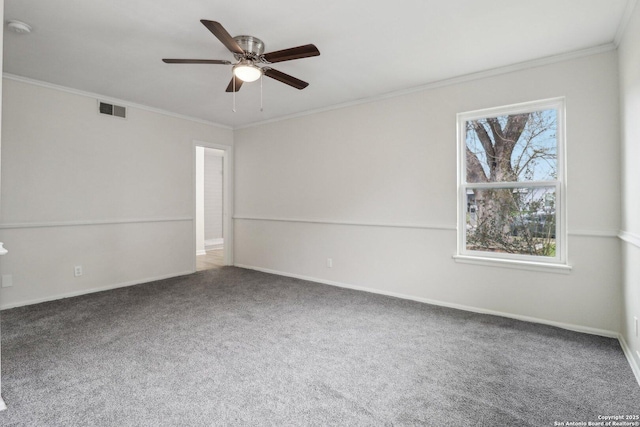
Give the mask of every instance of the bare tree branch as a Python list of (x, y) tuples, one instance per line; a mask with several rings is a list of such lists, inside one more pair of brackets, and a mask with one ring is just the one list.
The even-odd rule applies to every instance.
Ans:
[(466, 150), (466, 175), (467, 182), (473, 183), (482, 182), (487, 182), (489, 181), (482, 166), (480, 161), (476, 155), (467, 147)]
[(489, 125), (491, 130), (494, 137), (494, 144), (496, 147), (501, 144), (502, 144), (505, 138), (502, 128), (497, 118), (487, 118), (486, 120)]
[(491, 163), (495, 157), (495, 153), (493, 143), (484, 126), (477, 120), (473, 120), (471, 124), (483, 147), (487, 156), (487, 160)]
[(509, 115), (503, 132), (504, 136), (504, 140), (507, 145), (510, 146), (509, 155), (513, 149), (513, 148), (520, 137), (524, 130), (530, 115), (528, 112), (523, 114)]

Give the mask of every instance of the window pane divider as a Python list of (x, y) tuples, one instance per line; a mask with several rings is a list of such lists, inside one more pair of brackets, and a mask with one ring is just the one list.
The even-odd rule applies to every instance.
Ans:
[(461, 185), (465, 188), (485, 189), (489, 189), (493, 188), (495, 189), (512, 188), (522, 188), (531, 187), (536, 188), (557, 186), (558, 181), (532, 181), (514, 182), (511, 181), (507, 182), (493, 182), (471, 183), (465, 183)]

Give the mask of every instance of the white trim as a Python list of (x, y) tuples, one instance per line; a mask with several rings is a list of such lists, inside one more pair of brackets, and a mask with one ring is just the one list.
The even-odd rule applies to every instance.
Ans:
[[(540, 111), (550, 109), (562, 109), (564, 112), (565, 97), (555, 97), (553, 98), (549, 98), (512, 104), (467, 111), (463, 112), (457, 114), (458, 118), (465, 120), (465, 121), (504, 115), (524, 113), (535, 111)], [(475, 185), (476, 183), (469, 183)]]
[(425, 298), (412, 296), (410, 295), (358, 286), (301, 275), (292, 273), (288, 273), (270, 269), (240, 264), (235, 264), (236, 267), (259, 271), (318, 283), (377, 294), (383, 295), (430, 304), (440, 306), (478, 313), (504, 317), (524, 321), (552, 326), (573, 331), (612, 338), (618, 338), (619, 334), (617, 332), (573, 324), (520, 315), (475, 307)]
[(316, 114), (384, 100), (410, 94), (458, 84), (482, 79), (557, 63), (570, 60), (603, 53), (615, 50), (617, 46), (613, 43), (607, 43), (607, 44), (550, 56), (514, 64), (436, 81), (419, 86), (343, 103), (330, 106), (282, 116), (275, 118), (234, 127), (233, 130), (239, 130)]
[[(438, 230), (456, 230), (456, 226), (451, 225), (423, 224), (379, 223), (356, 221), (318, 219), (289, 218), (281, 217), (274, 217), (251, 215), (234, 215), (233, 220), (259, 221), (278, 222), (286, 222), (305, 223), (318, 224), (341, 225), (355, 226), (378, 227), (401, 228), (427, 229)], [(618, 231), (612, 230), (576, 230), (574, 231), (569, 231), (567, 235), (585, 237), (600, 237), (615, 238), (619, 237)]]
[(7, 407), (4, 401), (0, 395), (0, 411), (3, 411), (7, 409)]
[[(192, 140), (192, 147), (192, 207), (193, 218), (196, 218), (196, 194), (195, 183), (196, 179), (195, 174), (196, 147), (204, 147), (224, 151), (223, 160), (223, 237), (225, 243), (223, 246), (223, 255), (224, 265), (233, 265), (234, 259), (234, 231), (233, 227), (234, 209), (234, 153), (233, 146), (208, 142), (199, 140)], [(196, 221), (194, 220), (192, 224), (192, 247), (196, 248)], [(193, 255), (193, 271), (197, 271), (196, 262), (196, 255)]]
[(143, 223), (170, 222), (194, 221), (192, 217), (185, 216), (181, 217), (150, 218), (128, 219), (93, 220), (79, 221), (49, 222), (17, 223), (8, 223), (0, 224), (0, 229), (13, 229), (36, 228), (47, 228), (62, 227), (85, 226), (112, 225), (126, 224)]
[(622, 230), (619, 232), (618, 237), (624, 241), (637, 247), (640, 248), (640, 235)]
[(224, 247), (224, 238), (219, 238), (215, 239), (205, 240), (205, 251), (223, 249)]
[(453, 258), (456, 262), (484, 266), (508, 268), (535, 271), (554, 273), (569, 274), (573, 268), (570, 265), (520, 260), (501, 258), (494, 258), (474, 256), (464, 255), (454, 255)]
[(636, 380), (640, 386), (640, 367), (637, 362), (636, 358), (634, 356), (632, 351), (628, 345), (623, 335), (619, 333), (618, 339), (629, 364), (636, 379)]
[(574, 236), (587, 237), (594, 237), (613, 238), (617, 238), (619, 234), (617, 231), (613, 230), (575, 230), (570, 232), (569, 230), (568, 235)]
[(126, 287), (152, 282), (177, 277), (193, 274), (195, 271), (184, 271), (180, 272), (158, 276), (118, 283), (101, 287), (90, 288), (41, 298), (8, 304), (0, 306), (0, 310), (3, 310), (30, 305), (72, 297)]
[(218, 157), (224, 157), (225, 150), (214, 148), (209, 148), (211, 149), (207, 152), (213, 156)]
[(196, 256), (202, 256), (207, 254), (206, 250), (197, 250), (196, 252)]
[(637, 0), (628, 0), (624, 10), (623, 15), (618, 26), (614, 39), (613, 43), (617, 48), (622, 40), (626, 29), (631, 18), (637, 3)]
[(55, 90), (85, 97), (98, 99), (104, 102), (120, 105), (129, 108), (133, 108), (193, 122), (209, 125), (228, 130), (234, 130), (229, 126), (206, 120), (188, 116), (136, 103), (99, 94), (50, 83), (16, 75), (4, 72), (2, 76), (7, 79)]
[(617, 332), (578, 325), (503, 312), (436, 300), (412, 296), (409, 295), (357, 286), (334, 281), (326, 280), (308, 276), (285, 272), (264, 268), (239, 264), (235, 264), (236, 267), (248, 269), (319, 283), (349, 289), (383, 295), (440, 306), (478, 313), (504, 317), (534, 323), (547, 325), (582, 333), (618, 339), (638, 384), (640, 385), (640, 368), (637, 363), (623, 336)]
[(456, 230), (456, 227), (452, 225), (445, 225), (413, 224), (389, 223), (379, 223), (355, 221), (334, 220), (318, 219), (284, 218), (280, 217), (267, 217), (243, 215), (236, 215), (232, 218), (236, 220), (259, 221), (288, 222), (320, 224), (341, 225), (355, 226), (378, 227), (405, 228), (424, 229), (447, 230)]
[(503, 189), (518, 189), (523, 187), (530, 188), (535, 188), (556, 187), (556, 181), (517, 181), (503, 182), (497, 181), (495, 182), (488, 182), (468, 183), (464, 183), (465, 186), (480, 189), (490, 189), (494, 188)]

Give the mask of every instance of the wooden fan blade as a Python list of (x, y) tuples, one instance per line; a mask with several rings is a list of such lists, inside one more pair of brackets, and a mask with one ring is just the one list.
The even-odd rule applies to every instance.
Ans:
[(226, 92), (233, 92), (234, 90), (234, 79), (235, 81), (235, 92), (239, 91), (243, 83), (243, 81), (234, 75), (226, 89)]
[(274, 69), (270, 68), (263, 68), (264, 75), (301, 90), (307, 87), (310, 84), (284, 73)]
[(224, 28), (221, 24), (215, 21), (201, 20), (201, 23), (210, 30), (210, 32), (220, 40), (227, 49), (234, 53), (242, 55), (246, 53), (233, 38)]
[(318, 56), (321, 54), (314, 44), (305, 45), (296, 47), (267, 53), (262, 56), (267, 62), (273, 63), (309, 57)]
[(163, 62), (170, 64), (215, 64), (230, 65), (232, 62), (225, 60), (216, 60), (194, 59), (162, 59)]

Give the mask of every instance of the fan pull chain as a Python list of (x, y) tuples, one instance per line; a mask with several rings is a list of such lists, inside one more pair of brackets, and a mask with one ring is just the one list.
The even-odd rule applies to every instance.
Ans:
[(261, 72), (260, 79), (260, 111), (263, 112), (263, 75)]
[(236, 96), (235, 77), (232, 72), (233, 96), (233, 103), (232, 112), (236, 113)]

